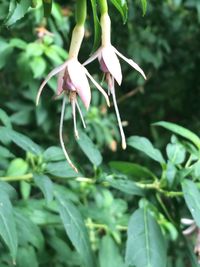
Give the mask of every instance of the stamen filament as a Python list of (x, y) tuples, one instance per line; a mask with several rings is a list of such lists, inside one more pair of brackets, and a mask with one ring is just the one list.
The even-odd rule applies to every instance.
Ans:
[(111, 89), (110, 87), (111, 95), (112, 93), (113, 102), (117, 118), (118, 123), (121, 136), (122, 142), (122, 148), (125, 149), (126, 149), (126, 141), (125, 136), (122, 125), (120, 114), (119, 112), (117, 103), (116, 99), (115, 90), (114, 83), (114, 79), (112, 76), (113, 85)]
[(86, 126), (83, 115), (77, 100), (75, 100), (75, 103), (76, 105), (81, 118), (82, 123), (84, 128), (86, 128)]
[(76, 167), (74, 165), (70, 159), (65, 147), (63, 139), (63, 124), (65, 111), (66, 101), (66, 97), (64, 94), (63, 100), (61, 112), (60, 121), (59, 132), (59, 136), (60, 142), (62, 149), (67, 161), (72, 168), (78, 173), (78, 171)]
[(75, 98), (74, 97), (76, 96), (72, 95), (71, 101), (72, 109), (72, 113), (74, 128), (74, 134), (77, 139), (79, 139), (79, 136), (77, 128), (76, 119), (76, 113)]

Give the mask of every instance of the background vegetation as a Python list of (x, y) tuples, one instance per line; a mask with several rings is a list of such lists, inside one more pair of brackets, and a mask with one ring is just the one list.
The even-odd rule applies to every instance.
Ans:
[[(115, 114), (112, 106), (108, 109), (100, 95), (94, 89), (91, 108), (85, 114), (87, 127), (85, 133), (81, 129), (80, 141), (75, 141), (69, 106), (65, 118), (65, 139), (69, 152), (80, 171), (77, 175), (67, 164), (59, 145), (58, 134), (61, 99), (54, 99), (56, 84), (56, 78), (50, 81), (44, 92), (39, 107), (35, 107), (35, 100), (39, 85), (48, 72), (67, 59), (67, 52), (74, 23), (74, 1), (54, 1), (50, 17), (44, 18), (42, 1), (18, 0), (5, 1), (0, 0), (0, 19), (1, 25), (0, 48), (0, 217), (0, 267), (16, 265), (20, 267), (50, 266), (55, 267), (97, 266), (102, 267), (197, 267), (200, 250), (198, 226), (200, 227), (200, 195), (199, 191), (200, 167), (200, 128), (199, 117), (200, 77), (199, 73), (200, 57), (199, 43), (200, 37), (200, 2), (196, 0), (183, 0), (149, 1), (145, 14), (145, 1), (128, 1), (128, 19), (125, 25), (119, 11), (124, 15), (126, 10), (125, 2), (113, 1), (109, 4), (112, 21), (112, 43), (123, 53), (138, 62), (148, 76), (146, 83), (127, 65), (122, 63), (124, 77), (122, 87), (117, 89), (117, 98), (128, 142), (128, 148), (122, 152)], [(85, 40), (81, 49), (80, 62), (86, 60), (93, 48), (93, 17), (89, 0)], [(184, 223), (190, 223), (182, 218), (193, 218), (191, 235), (183, 236)], [(101, 81), (98, 64), (87, 67), (97, 80)], [(119, 6), (119, 10), (115, 8), (117, 2)], [(153, 124), (159, 121), (168, 121)]]

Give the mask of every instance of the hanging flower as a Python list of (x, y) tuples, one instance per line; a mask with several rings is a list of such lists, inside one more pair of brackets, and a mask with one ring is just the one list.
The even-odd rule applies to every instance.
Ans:
[(71, 42), (69, 54), (69, 59), (61, 65), (52, 70), (47, 76), (41, 85), (38, 92), (36, 99), (36, 105), (38, 105), (41, 94), (47, 82), (54, 76), (58, 73), (57, 91), (57, 95), (65, 94), (63, 100), (60, 123), (60, 129), (59, 134), (61, 146), (68, 162), (75, 171), (77, 172), (76, 168), (70, 159), (66, 150), (65, 147), (62, 134), (63, 130), (63, 124), (64, 116), (66, 101), (66, 95), (68, 95), (72, 108), (72, 112), (74, 127), (74, 133), (76, 138), (79, 138), (76, 122), (76, 108), (77, 108), (81, 118), (84, 127), (86, 127), (83, 117), (82, 113), (77, 100), (77, 96), (79, 96), (85, 107), (88, 111), (90, 105), (91, 99), (91, 92), (88, 80), (89, 79), (104, 96), (109, 106), (109, 99), (106, 93), (103, 89), (92, 77), (84, 66), (80, 64), (77, 57), (84, 34), (84, 30), (83, 26), (77, 25), (74, 29)]
[(119, 61), (118, 56), (126, 62), (133, 68), (136, 70), (146, 79), (146, 77), (142, 69), (138, 65), (138, 64), (131, 59), (127, 58), (123, 55), (111, 44), (110, 37), (110, 31), (111, 25), (109, 15), (105, 12), (101, 17), (102, 40), (102, 45), (89, 59), (85, 61), (83, 65), (86, 65), (98, 58), (98, 59), (102, 72), (105, 73), (106, 80), (108, 87), (108, 92), (112, 95), (113, 101), (114, 106), (117, 118), (121, 136), (122, 142), (122, 148), (125, 149), (126, 147), (126, 142), (124, 133), (118, 108), (116, 99), (115, 90), (115, 80), (120, 86), (122, 81), (122, 75), (121, 66)]

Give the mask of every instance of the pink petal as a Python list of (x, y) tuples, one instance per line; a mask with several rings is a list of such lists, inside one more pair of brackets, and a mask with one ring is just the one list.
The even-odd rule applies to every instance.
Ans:
[(60, 95), (63, 91), (63, 85), (64, 79), (63, 78), (65, 71), (63, 68), (62, 72), (61, 70), (58, 76), (57, 85), (57, 95)]
[(85, 66), (95, 60), (98, 56), (101, 51), (101, 48), (99, 49), (90, 57), (81, 65)]
[(88, 69), (84, 68), (85, 70), (86, 75), (88, 76), (91, 81), (101, 93), (102, 93), (106, 100), (108, 106), (110, 107), (110, 104), (108, 96), (104, 90), (95, 80), (90, 74), (87, 70)]
[(71, 81), (76, 89), (77, 92), (86, 108), (87, 109), (88, 109), (90, 104), (91, 98), (91, 92), (88, 80), (85, 73), (85, 69), (77, 60), (73, 59), (69, 61), (68, 68), (69, 78), (70, 76)]
[(107, 68), (111, 74), (117, 82), (120, 85), (122, 81), (122, 75), (120, 63), (115, 53), (115, 51), (113, 47), (111, 46), (107, 46), (102, 48), (102, 57), (105, 64)]
[(114, 50), (119, 57), (120, 57), (130, 65), (141, 74), (144, 78), (146, 81), (146, 76), (143, 71), (136, 62), (135, 62), (131, 59), (126, 58), (125, 56), (120, 53), (117, 49), (113, 47)]
[(38, 105), (41, 93), (42, 93), (44, 87), (49, 80), (55, 75), (61, 71), (67, 66), (68, 62), (67, 60), (66, 62), (59, 66), (55, 68), (48, 74), (46, 78), (42, 83), (38, 91), (36, 99), (36, 105)]

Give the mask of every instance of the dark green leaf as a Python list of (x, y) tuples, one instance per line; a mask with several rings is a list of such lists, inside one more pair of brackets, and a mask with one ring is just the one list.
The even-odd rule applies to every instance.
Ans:
[(6, 112), (2, 109), (0, 107), (0, 120), (3, 124), (4, 125), (9, 128), (12, 128), (11, 122), (9, 117)]
[(107, 176), (106, 181), (110, 183), (109, 184), (110, 186), (123, 192), (129, 194), (134, 195), (143, 196), (144, 194), (143, 190), (136, 185), (133, 181), (121, 179), (115, 179), (108, 177)]
[(48, 176), (41, 174), (34, 174), (34, 180), (36, 184), (40, 189), (43, 193), (47, 201), (47, 202), (51, 202), (53, 199), (53, 184), (51, 180), (50, 180)]
[(200, 138), (195, 134), (191, 131), (185, 128), (174, 123), (167, 122), (163, 121), (155, 123), (152, 125), (164, 127), (165, 128), (185, 138), (189, 140), (200, 149)]
[(80, 147), (91, 162), (92, 163), (96, 166), (99, 166), (101, 164), (102, 160), (102, 156), (100, 152), (92, 141), (85, 133), (81, 132), (79, 134), (79, 139), (77, 141)]
[(6, 135), (6, 138), (10, 139), (12, 141), (18, 146), (22, 149), (28, 152), (30, 152), (37, 155), (40, 155), (42, 151), (40, 147), (36, 144), (28, 137), (22, 134), (8, 128), (4, 127), (0, 127), (0, 140), (1, 138), (3, 139)]
[(165, 162), (165, 161), (161, 153), (158, 149), (154, 148), (152, 144), (147, 138), (143, 137), (135, 136), (131, 136), (133, 137), (128, 138), (128, 145), (135, 148), (144, 153), (154, 160), (160, 163), (160, 164), (164, 164)]
[(0, 188), (0, 235), (9, 249), (11, 255), (13, 259), (15, 259), (17, 254), (17, 248), (18, 244), (16, 227), (14, 219), (13, 210), (13, 208), (9, 199), (6, 193)]
[(15, 209), (15, 219), (17, 228), (17, 232), (19, 240), (19, 245), (24, 246), (28, 246), (26, 245), (31, 244), (40, 251), (41, 251), (44, 245), (44, 240), (43, 236), (39, 227), (35, 224), (26, 216), (22, 213), (21, 214), (20, 209)]
[(0, 145), (0, 157), (5, 158), (13, 158), (14, 156), (7, 148)]
[(45, 161), (59, 161), (64, 159), (65, 157), (63, 152), (61, 148), (59, 147), (51, 146), (53, 147), (49, 147), (46, 151), (45, 149), (43, 156)]
[(159, 226), (155, 220), (150, 214), (146, 208), (142, 208), (144, 209), (139, 209), (134, 212), (130, 219), (128, 226), (128, 237), (126, 249), (126, 255), (125, 259), (127, 264), (132, 266), (143, 267), (165, 267), (167, 262), (166, 253), (166, 247), (164, 239), (161, 231)]
[(97, 13), (97, 5), (96, 0), (91, 0), (92, 9), (93, 13), (94, 29), (94, 40), (93, 45), (92, 52), (96, 51), (97, 49), (100, 45), (101, 34), (101, 30), (99, 21)]
[(11, 3), (12, 7), (10, 7), (10, 11), (7, 18), (5, 23), (7, 26), (11, 26), (13, 24), (18, 20), (22, 18), (23, 18), (26, 13), (28, 9), (31, 5), (31, 0), (22, 0), (18, 3), (13, 5), (13, 0)]
[(0, 190), (5, 192), (6, 196), (7, 194), (9, 198), (12, 199), (18, 198), (17, 197), (17, 192), (14, 187), (12, 187), (9, 183), (1, 181), (0, 182)]
[(111, 0), (112, 3), (120, 13), (122, 17), (123, 21), (124, 24), (127, 20), (128, 10), (128, 8), (126, 0)]
[(192, 215), (192, 216), (199, 227), (200, 227), (200, 193), (196, 185), (193, 181), (188, 180), (184, 180), (182, 183), (182, 187), (185, 200), (188, 207)]
[(51, 15), (52, 5), (53, 0), (43, 0), (44, 15), (45, 17), (49, 17)]
[(109, 164), (112, 168), (117, 170), (118, 171), (122, 172), (124, 174), (129, 175), (133, 177), (133, 179), (147, 179), (152, 177), (154, 178), (155, 176), (150, 170), (145, 167), (142, 166), (138, 164), (126, 162), (120, 161), (112, 161), (114, 162), (110, 162)]
[(46, 172), (54, 176), (65, 178), (74, 177), (76, 177), (80, 175), (80, 173), (76, 173), (68, 163), (66, 160), (64, 161), (63, 161), (52, 163), (48, 163), (45, 168)]
[(66, 231), (72, 243), (81, 256), (82, 259), (86, 267), (95, 267), (94, 260), (90, 245), (88, 234), (83, 220), (80, 213), (79, 212), (76, 207), (62, 196), (58, 194), (56, 194), (56, 198), (58, 203), (58, 207), (60, 215)]
[(30, 262), (31, 263), (31, 267), (39, 267), (38, 260), (37, 262), (37, 257), (34, 248), (31, 246), (26, 246), (25, 248), (21, 248), (20, 246), (17, 256), (17, 263), (16, 265), (21, 267), (25, 267), (30, 266)]

